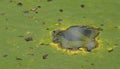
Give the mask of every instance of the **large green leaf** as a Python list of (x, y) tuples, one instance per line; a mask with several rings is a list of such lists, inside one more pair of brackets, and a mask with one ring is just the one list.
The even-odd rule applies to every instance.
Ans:
[[(120, 49), (119, 44), (120, 46), (120, 12), (119, 14), (120, 1), (118, 0), (67, 0), (0, 0), (0, 69), (59, 69), (90, 69), (120, 69), (119, 65), (120, 63), (120, 52), (119, 54)], [(76, 55), (69, 55), (68, 53), (61, 50), (58, 50), (51, 45), (52, 42), (51, 37), (52, 37), (50, 32), (54, 30), (65, 28), (69, 28), (67, 27), (72, 26), (75, 25), (86, 25), (98, 27), (102, 29), (103, 29), (98, 37), (98, 38), (103, 42), (99, 43), (100, 47), (88, 53), (81, 52)], [(24, 39), (28, 39), (27, 41)]]

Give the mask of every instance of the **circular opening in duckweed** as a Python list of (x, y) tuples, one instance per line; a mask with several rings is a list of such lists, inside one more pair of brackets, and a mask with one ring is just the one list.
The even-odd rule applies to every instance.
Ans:
[(95, 48), (98, 47), (98, 41), (97, 43), (96, 38), (99, 34), (99, 30), (96, 28), (91, 27), (87, 26), (71, 26), (65, 30), (56, 30), (52, 32), (52, 35), (53, 39), (52, 37), (53, 43), (58, 44), (58, 47), (63, 49), (72, 50), (77, 50), (82, 49), (80, 48), (87, 50), (85, 51), (90, 51)]

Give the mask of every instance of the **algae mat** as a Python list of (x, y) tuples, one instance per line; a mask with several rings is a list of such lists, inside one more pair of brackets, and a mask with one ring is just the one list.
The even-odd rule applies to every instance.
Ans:
[[(120, 69), (119, 64), (120, 66), (120, 52), (119, 54), (120, 49), (119, 44), (120, 46), (120, 15), (119, 11), (120, 1), (118, 0), (88, 0), (0, 0), (0, 69), (55, 69), (59, 68), (60, 69), (74, 69), (72, 68), (79, 69)], [(51, 31), (64, 28), (67, 28), (74, 25), (86, 25), (98, 27), (101, 29), (100, 35), (97, 37), (102, 41), (99, 43), (100, 47), (90, 52), (84, 53), (86, 52), (81, 52), (75, 55), (68, 54), (68, 53), (61, 50), (56, 49), (55, 47), (50, 44), (52, 43), (51, 36)]]

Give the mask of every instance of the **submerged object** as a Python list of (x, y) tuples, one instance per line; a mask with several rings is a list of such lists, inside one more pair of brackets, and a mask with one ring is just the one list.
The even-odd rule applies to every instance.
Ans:
[(52, 39), (54, 43), (57, 43), (60, 48), (63, 48), (71, 50), (80, 50), (78, 49), (83, 48), (87, 50), (88, 51), (90, 51), (98, 46), (98, 44), (95, 38), (98, 36), (99, 32), (97, 29), (97, 28), (90, 27), (86, 26), (72, 26), (70, 27), (65, 30), (57, 30), (53, 31), (52, 36), (54, 37)]

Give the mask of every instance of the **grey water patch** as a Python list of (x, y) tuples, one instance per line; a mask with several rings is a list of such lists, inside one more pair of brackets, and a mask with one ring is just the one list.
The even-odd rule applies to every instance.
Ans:
[(52, 39), (54, 43), (58, 43), (60, 48), (63, 48), (71, 50), (78, 50), (79, 48), (83, 48), (87, 50), (88, 51), (90, 51), (98, 46), (98, 44), (96, 40), (95, 39), (99, 34), (99, 30), (96, 28), (85, 26), (71, 26), (65, 30), (56, 30), (52, 32)]

